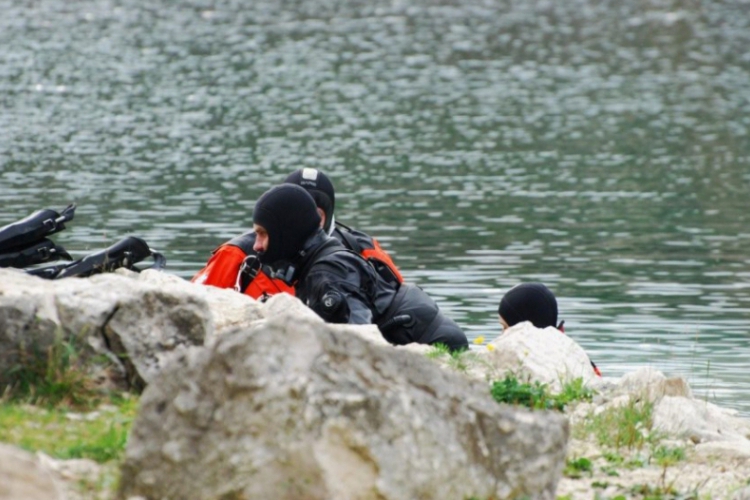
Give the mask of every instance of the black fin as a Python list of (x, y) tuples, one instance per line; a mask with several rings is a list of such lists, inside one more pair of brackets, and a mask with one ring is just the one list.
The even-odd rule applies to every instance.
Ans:
[(0, 252), (4, 253), (24, 248), (50, 235), (65, 229), (65, 223), (73, 219), (76, 205), (72, 204), (59, 213), (50, 209), (39, 210), (20, 220), (0, 228)]
[(149, 268), (161, 270), (166, 266), (166, 260), (163, 255), (150, 249), (147, 243), (139, 237), (129, 236), (107, 248), (89, 255), (69, 264), (52, 278), (59, 279), (69, 277), (86, 277), (96, 274), (113, 271), (123, 267), (138, 272), (142, 271), (134, 265), (150, 256), (154, 259), (154, 264)]

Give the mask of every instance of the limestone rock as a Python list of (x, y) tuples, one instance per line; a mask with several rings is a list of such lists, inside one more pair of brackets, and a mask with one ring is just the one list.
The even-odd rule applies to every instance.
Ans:
[(712, 441), (729, 441), (744, 442), (746, 446), (750, 446), (750, 424), (745, 420), (734, 417), (725, 410), (711, 403), (679, 396), (664, 396), (655, 406), (653, 412), (654, 428), (670, 435), (685, 437), (697, 443)]
[(47, 348), (55, 342), (75, 342), (84, 356), (98, 353), (108, 355), (113, 363), (119, 364), (132, 386), (141, 387), (157, 373), (170, 357), (188, 346), (200, 345), (213, 330), (212, 314), (206, 301), (183, 283), (168, 284), (164, 283), (150, 284), (121, 273), (96, 275), (89, 278), (70, 278), (57, 281), (44, 280), (16, 270), (0, 268), (0, 387), (5, 385), (4, 375), (18, 363), (21, 355), (45, 357)]
[[(270, 318), (282, 314), (293, 315), (301, 320), (306, 319), (315, 323), (320, 321), (319, 316), (295, 297), (285, 293), (272, 295), (266, 302), (261, 305), (258, 313), (258, 317), (263, 318)], [(333, 331), (346, 332), (348, 335), (353, 333), (358, 335), (372, 343), (383, 345), (390, 345), (385, 339), (377, 326), (373, 324), (363, 325), (333, 324), (329, 324), (329, 328)]]
[(750, 445), (750, 423), (733, 415), (728, 411), (708, 402), (695, 399), (688, 383), (681, 377), (667, 377), (661, 372), (652, 367), (644, 367), (622, 377), (612, 392), (608, 395), (611, 399), (606, 405), (624, 404), (633, 399), (653, 402), (653, 429), (669, 435), (688, 439), (695, 443), (701, 443), (715, 441), (737, 441), (741, 446)]
[(736, 491), (732, 497), (732, 500), (750, 500), (750, 486), (749, 486)]
[(680, 377), (667, 377), (661, 372), (652, 367), (643, 367), (635, 371), (624, 375), (618, 382), (614, 392), (618, 394), (632, 395), (638, 398), (645, 399), (652, 402), (656, 402), (665, 396), (681, 397), (691, 399), (693, 396), (692, 391), (687, 381)]
[(213, 329), (211, 312), (205, 302), (180, 286), (166, 287), (158, 287), (140, 285), (130, 293), (122, 295), (118, 300), (116, 309), (102, 329), (111, 350), (118, 354), (122, 353), (124, 362), (133, 376), (133, 385), (137, 386), (149, 382), (163, 367), (170, 359), (188, 347), (203, 344), (205, 338)]
[(59, 487), (53, 478), (52, 472), (32, 454), (10, 445), (0, 443), (0, 500), (63, 500), (64, 498)]
[(142, 282), (160, 286), (171, 286), (185, 289), (206, 301), (212, 317), (213, 328), (207, 341), (214, 335), (219, 335), (226, 331), (240, 327), (246, 327), (251, 323), (265, 316), (262, 303), (253, 299), (247, 295), (239, 293), (232, 289), (226, 289), (191, 283), (177, 276), (153, 270), (144, 270), (137, 278)]
[(484, 357), (500, 373), (511, 372), (520, 377), (547, 384), (552, 392), (559, 392), (564, 382), (579, 378), (587, 385), (598, 385), (599, 378), (592, 369), (589, 359), (584, 350), (571, 338), (552, 327), (541, 329), (535, 327), (529, 322), (522, 322), (510, 328), (490, 343), (495, 348)]
[[(411, 500), (417, 498), (553, 498), (563, 463), (568, 430), (566, 419), (558, 414), (520, 410), (493, 402), (486, 386), (444, 370), (421, 355), (364, 340), (358, 333), (326, 324), (315, 316), (280, 312), (245, 329), (225, 333), (205, 348), (200, 348), (185, 367), (169, 366), (148, 386), (141, 399), (141, 409), (131, 433), (122, 470), (120, 498), (209, 499), (230, 498)], [(269, 310), (279, 304), (269, 302)]]
[(696, 454), (709, 458), (717, 458), (723, 460), (743, 460), (750, 461), (750, 440), (744, 439), (738, 439), (729, 441), (712, 441), (698, 444), (695, 448)]

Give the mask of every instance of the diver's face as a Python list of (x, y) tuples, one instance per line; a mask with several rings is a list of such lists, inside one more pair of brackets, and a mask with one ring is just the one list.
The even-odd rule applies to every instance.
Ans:
[(501, 326), (503, 331), (507, 330), (509, 327), (509, 326), (505, 319), (501, 316), (499, 316), (499, 322)]
[(253, 249), (256, 252), (261, 253), (265, 252), (268, 248), (269, 240), (269, 236), (267, 231), (264, 227), (254, 223), (253, 228), (256, 234), (256, 237)]

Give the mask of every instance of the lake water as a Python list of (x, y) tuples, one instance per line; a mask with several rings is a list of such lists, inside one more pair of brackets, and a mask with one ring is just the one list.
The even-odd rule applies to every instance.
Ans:
[(409, 279), (423, 286), (472, 337), (498, 335), (496, 309), (503, 292), (520, 281), (543, 281), (556, 292), (567, 332), (583, 346), (607, 376), (618, 376), (645, 364), (688, 379), (697, 395), (750, 416), (750, 232), (747, 207), (750, 185), (750, 5), (746, 1), (442, 0), (189, 1), (81, 0), (0, 0), (0, 225), (43, 207), (61, 209), (72, 201), (79, 205), (74, 222), (54, 239), (78, 257), (135, 233), (168, 257), (168, 271), (189, 279), (202, 265), (216, 245), (250, 227), (254, 199), (297, 167), (318, 167), (330, 175), (337, 188), (337, 218), (378, 237)]

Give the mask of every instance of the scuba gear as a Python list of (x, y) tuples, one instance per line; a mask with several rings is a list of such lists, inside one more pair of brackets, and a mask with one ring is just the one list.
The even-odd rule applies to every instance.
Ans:
[[(262, 266), (259, 259), (255, 262), (247, 261), (247, 268), (243, 270), (243, 263), (251, 255), (257, 258), (259, 254), (253, 250), (256, 234), (251, 231), (234, 238), (215, 249), (205, 266), (192, 278), (190, 282), (227, 289), (233, 289), (258, 300), (264, 295), (271, 295), (284, 292), (294, 295), (294, 289), (279, 280), (274, 280), (269, 277), (271, 272), (268, 266)], [(258, 266), (257, 271), (254, 266)]]
[(349, 319), (349, 308), (343, 295), (339, 291), (333, 290), (325, 293), (320, 300), (320, 306), (317, 311), (320, 316), (324, 321), (332, 323), (347, 323)]
[[(468, 340), (458, 325), (440, 311), (438, 305), (418, 286), (407, 284), (394, 284), (383, 279), (368, 262), (334, 238), (326, 238), (321, 230), (318, 236), (310, 239), (305, 256), (295, 262), (300, 271), (295, 286), (295, 293), (303, 302), (325, 320), (330, 322), (358, 324), (372, 323), (377, 325), (383, 336), (390, 344), (403, 345), (415, 342), (425, 344), (443, 344), (453, 351), (468, 349)], [(337, 301), (340, 296), (342, 304), (338, 310)]]
[(277, 261), (274, 268), (267, 266), (263, 267), (264, 271), (271, 280), (278, 280), (288, 286), (293, 286), (294, 278), (296, 272), (296, 268), (292, 264), (287, 261)]
[(72, 276), (85, 277), (104, 272), (109, 272), (122, 267), (138, 272), (142, 270), (133, 265), (150, 256), (154, 259), (154, 264), (148, 268), (162, 270), (165, 266), (166, 260), (163, 255), (150, 249), (145, 241), (133, 236), (129, 236), (105, 249), (82, 258), (66, 266), (54, 279), (59, 279)]
[(412, 316), (407, 314), (395, 316), (382, 323), (379, 327), (381, 332), (388, 332), (392, 329), (397, 327), (404, 326), (412, 322)]
[(399, 284), (404, 282), (403, 278), (400, 272), (391, 258), (381, 247), (376, 239), (360, 231), (355, 230), (340, 222), (336, 222), (336, 226), (331, 235), (340, 241), (347, 248), (360, 255), (370, 264), (383, 279), (392, 284)]
[(0, 228), (0, 251), (8, 251), (20, 247), (24, 247), (36, 242), (45, 237), (65, 229), (65, 223), (73, 219), (76, 206), (75, 204), (71, 204), (60, 213), (50, 209), (38, 210), (25, 218)]
[(7, 267), (22, 268), (55, 260), (64, 260), (71, 261), (72, 257), (62, 248), (47, 238), (42, 238), (41, 240), (27, 247), (9, 251), (5, 253), (0, 254), (0, 267)]
[[(290, 206), (293, 211), (302, 207), (292, 200), (285, 200), (286, 206), (278, 200), (270, 203), (261, 198), (256, 204), (253, 214), (254, 222), (265, 229), (269, 236), (262, 253), (255, 252), (256, 233), (251, 231), (236, 237), (214, 249), (207, 263), (190, 281), (196, 283), (224, 288), (232, 288), (256, 299), (265, 294), (286, 293), (294, 294), (293, 284), (294, 270), (280, 269), (296, 258), (294, 249), (297, 245), (288, 241), (289, 235), (297, 232), (299, 221), (286, 222)], [(303, 188), (313, 198), (318, 214), (322, 210), (325, 215), (324, 232), (340, 241), (346, 248), (362, 256), (387, 283), (397, 285), (403, 282), (403, 277), (391, 258), (373, 237), (337, 222), (334, 217), (335, 197), (334, 187), (330, 180), (322, 171), (312, 168), (301, 168), (292, 173), (284, 180), (285, 184)], [(255, 271), (254, 277), (244, 269), (243, 261), (250, 254), (257, 255), (261, 263), (260, 270)], [(262, 198), (271, 194), (272, 188)]]
[(135, 236), (128, 236), (111, 246), (70, 263), (56, 265), (26, 270), (27, 273), (47, 279), (60, 279), (70, 277), (86, 277), (105, 272), (110, 272), (123, 267), (130, 270), (138, 272), (144, 271), (134, 265), (148, 257), (152, 257), (154, 262), (148, 269), (164, 270), (166, 258), (161, 254), (150, 249), (145, 241)]
[(46, 237), (65, 229), (65, 223), (73, 219), (76, 205), (72, 203), (61, 212), (49, 209), (39, 210), (20, 220), (0, 228), (0, 267), (12, 267), (21, 268), (60, 259), (72, 260), (70, 256), (62, 247), (55, 244)]
[[(0, 228), (0, 267), (22, 268), (26, 273), (47, 279), (57, 279), (73, 276), (85, 277), (94, 274), (111, 271), (123, 267), (138, 272), (142, 271), (135, 264), (150, 256), (154, 259), (154, 264), (149, 268), (163, 270), (167, 261), (163, 255), (150, 249), (143, 239), (132, 236), (127, 237), (104, 250), (89, 255), (75, 261), (65, 249), (46, 238), (65, 229), (65, 223), (73, 219), (76, 205), (71, 204), (59, 213), (50, 209), (39, 210), (20, 220)], [(53, 260), (64, 260), (68, 262), (34, 268), (29, 267), (48, 262)]]
[(54, 279), (58, 274), (71, 263), (64, 263), (30, 269), (25, 269), (25, 272), (28, 274), (50, 280)]

